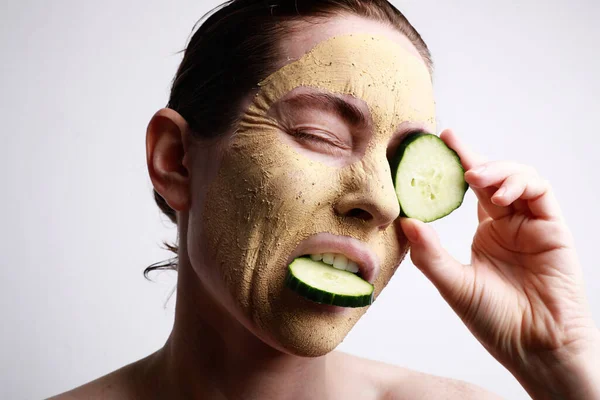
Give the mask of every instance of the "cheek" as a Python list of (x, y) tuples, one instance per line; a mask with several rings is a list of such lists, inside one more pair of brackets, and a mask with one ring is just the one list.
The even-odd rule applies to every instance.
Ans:
[(206, 221), (207, 209), (209, 215), (211, 207), (210, 203), (214, 197), (210, 192), (210, 188), (217, 184), (223, 158), (223, 154), (220, 144), (208, 146), (200, 146), (191, 150), (194, 155), (193, 162), (191, 166), (190, 205), (186, 234), (188, 255), (196, 273), (200, 276), (203, 281), (212, 280), (208, 275), (213, 269), (205, 267), (211, 264), (210, 259), (211, 255), (208, 237), (216, 232), (211, 228), (207, 226)]
[(228, 287), (228, 291), (245, 306), (249, 306), (249, 299), (256, 294), (254, 285), (261, 285), (285, 271), (284, 261), (300, 240), (313, 233), (319, 228), (314, 222), (315, 215), (323, 215), (331, 204), (332, 174), (314, 161), (305, 158), (289, 147), (281, 143), (276, 134), (257, 130), (238, 133), (231, 145), (224, 155), (219, 173), (214, 181), (206, 189), (206, 200), (200, 214), (193, 215), (191, 219), (196, 227), (200, 227), (205, 239), (202, 254), (197, 254), (209, 265), (213, 265), (218, 272), (220, 280)]
[(400, 226), (399, 220), (397, 220), (385, 231), (378, 242), (377, 249), (377, 253), (382, 261), (380, 274), (375, 282), (376, 296), (385, 288), (406, 256), (410, 247), (409, 242), (405, 236)]

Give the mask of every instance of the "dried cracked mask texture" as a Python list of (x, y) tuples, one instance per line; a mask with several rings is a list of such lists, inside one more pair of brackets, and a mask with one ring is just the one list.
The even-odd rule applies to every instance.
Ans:
[[(350, 236), (366, 242), (381, 260), (381, 271), (374, 284), (377, 297), (407, 252), (406, 241), (393, 223), (384, 232), (375, 229), (359, 219), (337, 215), (333, 207), (345, 196), (379, 199), (385, 207), (398, 207), (393, 188), (386, 150), (390, 139), (403, 121), (415, 121), (435, 129), (435, 110), (430, 75), (424, 63), (397, 43), (382, 36), (354, 34), (330, 38), (320, 43), (299, 59), (284, 66), (260, 83), (260, 90), (243, 116), (239, 128), (226, 146), (218, 175), (207, 188), (206, 201), (201, 215), (192, 215), (192, 223), (203, 225), (207, 243), (202, 250), (197, 244), (188, 243), (192, 258), (208, 259), (221, 286), (215, 288), (246, 327), (267, 343), (291, 353), (307, 356), (318, 356), (333, 350), (368, 308), (350, 309), (340, 314), (323, 311), (284, 287), (287, 258), (303, 239), (320, 232)], [(277, 122), (269, 113), (270, 107), (296, 88), (312, 88), (323, 92), (356, 97), (367, 104), (372, 122), (372, 136), (360, 160), (344, 166), (327, 165), (301, 153), (281, 139), (282, 132)]]

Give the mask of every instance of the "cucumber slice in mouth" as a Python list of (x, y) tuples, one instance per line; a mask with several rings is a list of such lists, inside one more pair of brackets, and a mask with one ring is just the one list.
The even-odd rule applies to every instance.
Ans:
[(436, 135), (424, 133), (415, 133), (407, 136), (400, 145), (397, 154), (391, 161), (392, 175), (396, 192), (399, 202), (402, 216), (418, 219), (424, 222), (430, 222), (445, 217), (456, 209), (462, 204), (466, 192), (469, 187), (464, 178), (464, 169), (456, 152), (450, 148)]
[(310, 300), (318, 303), (343, 307), (363, 307), (372, 304), (374, 289), (373, 285), (363, 279), (358, 275), (348, 271), (336, 269), (332, 266), (321, 261), (315, 261), (307, 257), (300, 257), (293, 260), (289, 266), (285, 284), (298, 294)]

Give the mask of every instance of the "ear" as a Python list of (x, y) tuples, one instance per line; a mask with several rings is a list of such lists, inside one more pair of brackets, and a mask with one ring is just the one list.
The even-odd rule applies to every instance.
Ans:
[(155, 189), (165, 200), (170, 207), (177, 211), (184, 211), (188, 209), (190, 201), (189, 190), (189, 172), (187, 166), (187, 138), (189, 134), (188, 124), (180, 114), (170, 108), (163, 108), (155, 113), (148, 125), (146, 139), (146, 146), (147, 166), (152, 183)]

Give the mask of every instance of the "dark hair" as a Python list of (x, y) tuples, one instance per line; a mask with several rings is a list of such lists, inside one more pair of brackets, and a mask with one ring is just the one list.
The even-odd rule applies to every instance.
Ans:
[[(308, 17), (322, 18), (334, 15), (352, 14), (385, 23), (399, 30), (412, 42), (431, 71), (432, 67), (431, 55), (423, 39), (401, 12), (386, 0), (230, 0), (208, 13), (196, 24), (198, 28), (189, 42), (173, 82), (168, 107), (178, 112), (187, 122), (194, 137), (206, 139), (217, 138), (234, 128), (240, 115), (240, 104), (252, 91), (256, 91), (258, 83), (275, 71), (278, 60), (277, 47), (281, 38), (293, 31), (293, 23)], [(176, 225), (178, 215), (154, 189), (154, 198), (160, 209)], [(177, 269), (177, 257), (148, 266), (143, 273), (147, 277), (152, 270)], [(163, 242), (165, 248), (178, 255), (178, 245)]]

